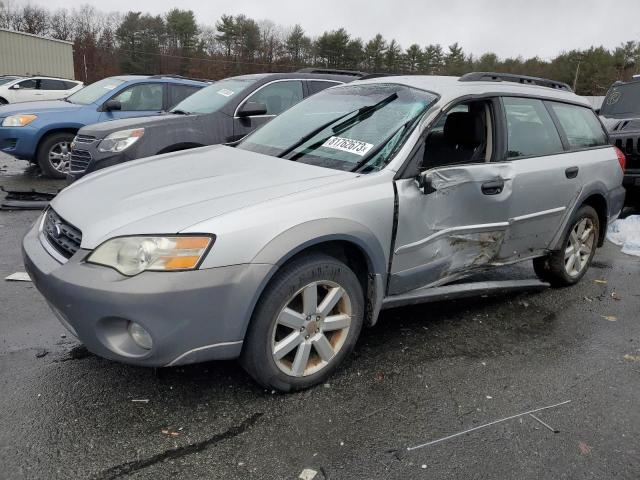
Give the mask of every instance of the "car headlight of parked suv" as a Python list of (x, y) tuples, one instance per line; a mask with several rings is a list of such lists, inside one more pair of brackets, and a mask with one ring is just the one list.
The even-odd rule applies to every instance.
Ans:
[(2, 127), (23, 127), (30, 124), (38, 118), (37, 115), (29, 114), (22, 114), (18, 115), (12, 115), (5, 118), (2, 123)]
[(112, 267), (124, 275), (129, 276), (136, 275), (144, 271), (179, 271), (196, 269), (202, 259), (215, 240), (215, 236), (133, 236), (114, 238), (103, 243), (88, 257), (87, 262)]
[(99, 152), (113, 152), (115, 153), (124, 151), (135, 143), (144, 135), (145, 129), (143, 128), (139, 128), (135, 129), (131, 129), (115, 132), (110, 134), (101, 141), (98, 147)]

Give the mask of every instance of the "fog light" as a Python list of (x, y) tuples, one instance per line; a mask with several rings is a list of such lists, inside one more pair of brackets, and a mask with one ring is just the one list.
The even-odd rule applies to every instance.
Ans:
[(136, 344), (142, 348), (148, 350), (152, 349), (153, 342), (151, 336), (142, 326), (137, 323), (133, 322), (129, 322), (128, 327), (128, 331), (131, 337)]

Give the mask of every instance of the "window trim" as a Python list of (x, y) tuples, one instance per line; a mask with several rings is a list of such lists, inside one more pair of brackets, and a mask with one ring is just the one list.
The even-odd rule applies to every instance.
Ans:
[(251, 116), (239, 117), (237, 114), (239, 110), (248, 100), (252, 96), (259, 91), (268, 86), (275, 83), (284, 82), (300, 82), (302, 91), (302, 97), (301, 101), (305, 99), (304, 92), (305, 85), (304, 84), (304, 79), (292, 78), (287, 78), (285, 79), (278, 79), (270, 81), (256, 88), (256, 89), (249, 93), (239, 102), (234, 111), (233, 117), (234, 119), (259, 118), (274, 118), (278, 115), (271, 114), (257, 115)]
[[(166, 105), (167, 101), (166, 96), (168, 94), (168, 90), (166, 87), (166, 82), (138, 82), (140, 83), (125, 84), (121, 89), (114, 93), (108, 98), (102, 102), (100, 106), (98, 111), (103, 112), (107, 112), (104, 108), (105, 104), (109, 101), (113, 99), (128, 89), (143, 85), (160, 85), (163, 89), (163, 103), (161, 111), (164, 112), (167, 110)], [(140, 112), (149, 111), (151, 110), (120, 110), (126, 112)]]

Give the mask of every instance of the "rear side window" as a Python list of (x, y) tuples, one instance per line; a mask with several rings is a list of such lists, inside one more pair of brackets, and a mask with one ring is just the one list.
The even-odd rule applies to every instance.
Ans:
[(40, 82), (40, 90), (67, 90), (66, 82), (58, 80), (42, 79)]
[(18, 83), (20, 89), (36, 89), (37, 87), (37, 81), (34, 79), (30, 79)]
[(308, 87), (309, 95), (312, 95), (321, 91), (327, 88), (338, 85), (341, 83), (326, 81), (308, 81), (307, 83)]
[(172, 108), (185, 99), (200, 89), (200, 87), (185, 85), (169, 85), (169, 103), (168, 107)]
[(549, 102), (566, 136), (570, 149), (579, 149), (607, 145), (607, 139), (602, 127), (595, 114), (592, 110), (584, 107), (553, 102)]
[(504, 97), (503, 102), (507, 124), (508, 140), (508, 158), (514, 158), (532, 156), (541, 156), (559, 153), (564, 151), (560, 136), (550, 115), (542, 101), (536, 99), (509, 97)]
[(121, 102), (122, 107), (121, 111), (161, 111), (163, 108), (163, 84), (159, 83), (151, 84), (138, 84), (126, 89), (112, 99)]
[(267, 115), (278, 115), (293, 105), (299, 102), (303, 98), (302, 81), (280, 81), (269, 84), (255, 92), (246, 102), (252, 102), (263, 103), (267, 109)]

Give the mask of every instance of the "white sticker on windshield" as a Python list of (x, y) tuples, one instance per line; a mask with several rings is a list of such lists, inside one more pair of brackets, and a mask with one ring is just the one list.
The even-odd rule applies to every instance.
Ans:
[(334, 149), (358, 155), (359, 156), (363, 156), (375, 145), (360, 141), (336, 136), (332, 136), (321, 146)]
[(229, 97), (233, 95), (234, 93), (234, 92), (228, 89), (222, 89), (218, 91), (217, 92), (217, 93), (226, 97)]

